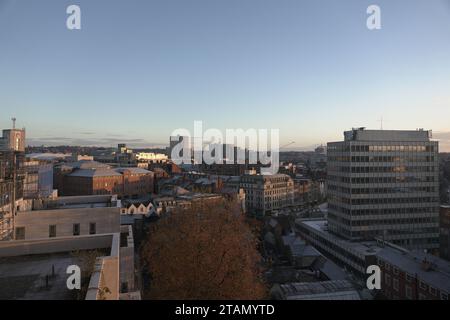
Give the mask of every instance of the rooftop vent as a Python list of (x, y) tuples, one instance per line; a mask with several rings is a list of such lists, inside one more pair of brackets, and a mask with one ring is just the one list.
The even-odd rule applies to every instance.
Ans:
[(421, 265), (421, 269), (425, 271), (431, 271), (432, 269), (432, 265), (430, 261), (428, 261), (425, 257), (422, 261)]

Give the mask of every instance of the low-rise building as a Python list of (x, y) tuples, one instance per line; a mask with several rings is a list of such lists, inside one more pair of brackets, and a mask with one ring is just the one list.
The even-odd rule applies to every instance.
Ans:
[[(134, 248), (131, 227), (123, 227), (119, 232), (102, 234), (73, 236), (45, 239), (9, 241), (0, 242), (0, 288), (0, 300), (99, 300), (140, 299), (140, 292), (135, 284), (134, 271)], [(67, 284), (69, 277), (74, 274), (73, 267), (79, 267), (81, 272), (81, 290), (70, 289)]]
[(283, 250), (282, 251), (289, 260), (291, 265), (297, 268), (310, 268), (317, 259), (321, 257), (321, 254), (313, 246), (307, 245), (305, 241), (301, 239), (294, 234), (290, 234), (282, 237)]
[(136, 154), (136, 158), (138, 161), (149, 162), (153, 163), (154, 162), (158, 163), (167, 162), (168, 160), (168, 156), (164, 154), (159, 153), (147, 152), (140, 152)]
[[(15, 220), (15, 228), (16, 239), (12, 241), (4, 241), (0, 243), (0, 299), (51, 300), (97, 300), (140, 299), (139, 287), (135, 277), (134, 235), (131, 225), (120, 225), (120, 200), (115, 196), (82, 196), (72, 197), (49, 198), (34, 200), (31, 210), (19, 211)], [(73, 290), (67, 286), (69, 276), (74, 275), (74, 267), (78, 267), (80, 271), (81, 290)]]
[(15, 240), (29, 240), (61, 237), (90, 235), (95, 234), (115, 233), (120, 232), (120, 201), (118, 201), (116, 196), (76, 196), (74, 197), (61, 197), (54, 199), (41, 199), (33, 201), (33, 205), (32, 210), (22, 211), (17, 212), (15, 219)]
[(121, 214), (124, 215), (139, 215), (146, 216), (150, 215), (153, 211), (154, 207), (153, 204), (150, 199), (128, 199), (121, 201), (122, 203)]
[(278, 210), (294, 205), (294, 184), (292, 179), (288, 175), (280, 174), (276, 174), (274, 175), (246, 175), (241, 178), (241, 188), (244, 189), (246, 197), (246, 208), (248, 213), (261, 217), (273, 213)]
[(219, 204), (223, 202), (225, 198), (221, 195), (217, 194), (193, 193), (190, 192), (183, 194), (160, 196), (156, 197), (152, 200), (154, 207), (154, 212), (158, 215), (165, 213), (170, 212), (177, 209), (186, 209), (206, 207), (206, 206), (211, 207)]
[(132, 149), (127, 148), (126, 144), (118, 144), (118, 149), (116, 153), (115, 154), (115, 161), (121, 166), (127, 167), (130, 166), (136, 166), (137, 161), (136, 159), (136, 155), (133, 151)]
[(420, 251), (408, 251), (399, 247), (391, 246), (387, 245), (376, 254), (377, 264), (381, 270), (381, 291), (384, 297), (388, 299), (401, 300), (449, 300), (450, 286), (450, 262)]
[(54, 178), (55, 186), (61, 195), (65, 196), (88, 195), (100, 195), (113, 194), (118, 195), (119, 198), (136, 197), (153, 193), (154, 189), (154, 176), (153, 172), (137, 167), (113, 168), (107, 165), (91, 161), (82, 161), (74, 163), (62, 165), (55, 168)]
[(24, 163), (24, 170), (25, 174), (24, 183), (24, 199), (32, 199), (36, 198), (47, 197), (51, 195), (53, 191), (53, 165), (49, 162), (41, 160), (37, 160), (31, 159), (27, 157)]
[(94, 161), (94, 156), (87, 155), (73, 154), (72, 155), (66, 158), (65, 160), (69, 162), (86, 161)]
[(336, 280), (334, 281), (313, 282), (278, 284), (272, 288), (271, 293), (272, 298), (279, 300), (361, 300), (359, 293), (350, 282), (346, 280)]
[(328, 221), (321, 219), (296, 219), (296, 228), (302, 238), (312, 245), (328, 258), (348, 271), (358, 278), (363, 279), (367, 278), (366, 270), (369, 265), (375, 264), (376, 260), (375, 254), (381, 249), (376, 241), (354, 242), (348, 240), (340, 237), (328, 231)]

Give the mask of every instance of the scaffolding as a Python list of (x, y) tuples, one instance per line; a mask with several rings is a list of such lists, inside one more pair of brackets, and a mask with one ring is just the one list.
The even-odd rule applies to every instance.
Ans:
[(14, 219), (17, 213), (17, 206), (16, 204), (17, 200), (23, 198), (23, 187), (24, 173), (23, 168), (24, 154), (20, 152), (10, 151), (0, 152), (0, 240), (6, 240), (13, 239), (14, 223)]

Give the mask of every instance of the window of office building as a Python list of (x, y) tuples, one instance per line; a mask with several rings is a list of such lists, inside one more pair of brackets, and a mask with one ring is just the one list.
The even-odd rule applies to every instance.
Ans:
[(411, 282), (413, 278), (412, 277), (410, 274), (406, 274), (406, 280), (409, 282)]
[(434, 297), (435, 296), (437, 295), (437, 291), (436, 288), (430, 286), (429, 289), (430, 295), (431, 293)]
[(390, 286), (391, 278), (389, 274), (385, 274), (385, 284), (388, 286)]
[(89, 226), (89, 234), (96, 234), (96, 223), (90, 223)]
[(412, 288), (410, 286), (406, 286), (405, 289), (405, 294), (407, 299), (412, 299)]
[(18, 227), (16, 228), (16, 232), (15, 239), (18, 240), (24, 240), (25, 238), (25, 227)]
[(421, 289), (426, 290), (427, 288), (426, 282), (425, 284), (423, 281), (420, 281), (419, 285)]
[(397, 279), (393, 279), (393, 286), (394, 290), (398, 292), (399, 290), (399, 280)]
[(78, 224), (73, 224), (73, 235), (75, 236), (79, 236), (80, 234), (80, 224), (76, 223)]
[(56, 225), (50, 225), (49, 228), (49, 237), (56, 237)]

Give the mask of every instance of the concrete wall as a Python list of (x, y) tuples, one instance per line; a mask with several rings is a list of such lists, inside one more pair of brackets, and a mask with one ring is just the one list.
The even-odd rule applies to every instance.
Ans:
[(9, 257), (39, 254), (45, 254), (83, 250), (88, 250), (108, 248), (111, 247), (113, 235), (111, 234), (103, 234), (103, 235), (72, 237), (67, 237), (37, 240), (6, 241), (0, 242), (0, 257)]
[(128, 289), (127, 292), (135, 291), (135, 279), (134, 274), (135, 270), (134, 259), (134, 241), (133, 237), (132, 226), (131, 225), (127, 226), (121, 226), (121, 233), (127, 235), (126, 240), (126, 246), (121, 245), (120, 250), (120, 284), (122, 289), (122, 284), (126, 284)]
[(69, 209), (42, 210), (19, 212), (16, 217), (15, 226), (17, 231), (17, 227), (25, 227), (25, 240), (36, 239), (42, 239), (49, 238), (49, 225), (56, 225), (56, 237), (60, 237), (73, 236), (73, 225), (80, 223), (80, 235), (89, 235), (89, 229), (90, 223), (96, 223), (96, 234), (112, 233), (116, 233), (120, 232), (120, 208), (112, 207), (104, 208), (91, 208)]
[(111, 248), (110, 256), (98, 257), (89, 284), (86, 300), (119, 300), (119, 267), (120, 233), (114, 234), (90, 235), (89, 236), (69, 237), (54, 238), (50, 239), (10, 241), (0, 242), (0, 257), (9, 257), (29, 255), (58, 253), (59, 252), (68, 252), (82, 250), (90, 250)]
[(91, 277), (86, 298), (86, 300), (119, 300), (119, 289), (120, 277), (119, 273), (120, 263), (119, 258), (120, 234), (114, 234), (113, 236), (110, 256), (97, 258), (94, 271)]

